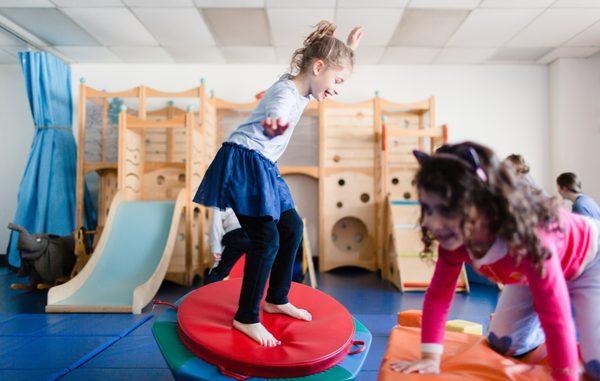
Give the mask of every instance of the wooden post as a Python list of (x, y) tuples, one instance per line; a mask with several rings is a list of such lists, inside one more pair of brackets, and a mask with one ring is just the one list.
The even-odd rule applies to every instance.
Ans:
[(319, 271), (321, 272), (325, 270), (324, 262), (325, 240), (327, 239), (325, 233), (324, 196), (325, 185), (324, 181), (325, 175), (325, 164), (326, 160), (325, 153), (325, 102), (321, 101), (318, 105), (319, 144), (319, 177), (318, 181), (319, 191), (319, 228), (318, 226), (319, 234), (319, 252), (317, 253), (319, 262)]
[(84, 198), (85, 180), (85, 170), (84, 166), (85, 156), (85, 146), (86, 112), (86, 91), (85, 78), (80, 78), (80, 85), (78, 117), (78, 132), (77, 167), (76, 190), (76, 224), (75, 228), (78, 229), (83, 226), (84, 218), (84, 206), (85, 202)]
[(193, 146), (192, 142), (193, 130), (193, 113), (188, 106), (185, 119), (186, 139), (186, 164), (185, 162), (186, 182), (185, 189), (186, 197), (184, 210), (185, 216), (185, 281), (186, 284), (191, 285), (193, 278), (194, 269), (192, 256), (193, 252), (192, 231), (191, 227), (193, 215), (191, 190), (193, 154)]
[(302, 242), (303, 262), (305, 262), (309, 278), (309, 283), (311, 287), (316, 288), (318, 287), (314, 266), (308, 233), (307, 230), (306, 219), (303, 218), (303, 238)]

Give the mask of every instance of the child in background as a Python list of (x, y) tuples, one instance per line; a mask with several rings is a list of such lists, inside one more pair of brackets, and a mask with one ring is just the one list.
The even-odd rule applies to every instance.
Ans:
[[(211, 225), (210, 244), (215, 262), (204, 282), (205, 285), (219, 281), (228, 277), (234, 265), (247, 251), (250, 244), (249, 238), (241, 227), (232, 209), (229, 208), (222, 212), (218, 209), (214, 209)], [(301, 283), (304, 278), (302, 271), (302, 244), (300, 244), (296, 257), (292, 277), (292, 281)]]
[(443, 146), (432, 157), (422, 152), (415, 152), (420, 165), (416, 180), (422, 210), (421, 222), (425, 252), (430, 255), (434, 240), (438, 241), (438, 257), (433, 277), (424, 299), (421, 344), (421, 361), (396, 361), (390, 365), (393, 370), (400, 372), (438, 373), (443, 350), (444, 328), (453, 298), (456, 285), (463, 263), (471, 263), (481, 274), (506, 285), (501, 293), (489, 330), (488, 341), (491, 347), (503, 355), (517, 356), (525, 354), (545, 342), (552, 374), (555, 380), (579, 380), (579, 366), (576, 327), (579, 333), (581, 353), (587, 373), (592, 379), (600, 379), (600, 259), (598, 252), (598, 227), (595, 221), (558, 208), (557, 202), (536, 192), (524, 192), (525, 185), (505, 164), (501, 164), (489, 148), (469, 142)]
[(528, 185), (535, 189), (541, 189), (533, 179), (530, 174), (530, 166), (525, 160), (523, 156), (519, 154), (510, 154), (505, 160), (505, 162), (510, 164), (513, 168), (518, 176), (522, 178)]
[(210, 244), (215, 262), (204, 283), (209, 284), (223, 279), (228, 276), (233, 266), (248, 249), (250, 245), (250, 240), (240, 225), (232, 209), (228, 208), (224, 211), (214, 208), (211, 224)]
[(558, 176), (556, 180), (558, 191), (563, 198), (572, 201), (572, 212), (596, 219), (600, 219), (600, 208), (592, 198), (582, 193), (582, 186), (575, 173), (567, 172)]

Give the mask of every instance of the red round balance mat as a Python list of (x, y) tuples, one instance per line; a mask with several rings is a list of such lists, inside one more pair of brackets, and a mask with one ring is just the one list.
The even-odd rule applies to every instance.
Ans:
[(323, 371), (341, 362), (353, 346), (354, 326), (353, 318), (343, 305), (330, 296), (320, 291), (298, 283), (293, 283), (289, 295), (290, 302), (311, 312), (314, 319), (310, 322), (298, 320), (285, 315), (265, 313), (261, 308), (260, 320), (271, 333), (283, 343), (276, 347), (264, 347), (232, 327), (233, 318), (237, 309), (242, 279), (231, 279), (210, 284), (194, 291), (182, 302), (178, 309), (178, 330), (180, 338), (187, 348), (197, 356), (209, 363), (216, 365), (225, 374), (242, 380), (244, 376), (267, 377), (299, 377)]

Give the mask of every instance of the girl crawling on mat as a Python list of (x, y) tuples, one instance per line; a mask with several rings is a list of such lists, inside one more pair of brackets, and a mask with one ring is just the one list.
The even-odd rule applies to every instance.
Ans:
[(600, 379), (600, 256), (598, 252), (598, 226), (595, 220), (573, 214), (559, 207), (557, 202), (532, 189), (514, 175), (507, 165), (499, 162), (492, 149), (470, 142), (442, 146), (432, 157), (422, 152), (414, 152), (421, 167), (416, 176), (421, 206), (421, 222), (425, 254), (431, 255), (434, 241), (439, 242), (438, 257), (433, 277), (424, 299), (421, 341), (421, 360), (411, 362), (397, 361), (391, 364), (393, 370), (400, 372), (438, 373), (443, 350), (444, 328), (462, 265), (467, 262), (490, 279), (505, 284), (490, 324), (488, 344), (500, 353), (511, 356), (523, 355), (546, 342), (551, 373), (556, 380), (578, 380), (579, 373), (576, 328), (578, 332), (581, 352), (587, 374), (593, 379)]
[(348, 37), (347, 44), (334, 37), (335, 25), (327, 21), (321, 21), (316, 28), (304, 41), (304, 46), (294, 52), (292, 58), (292, 74), (284, 75), (268, 89), (248, 120), (237, 128), (219, 150), (208, 169), (194, 198), (194, 202), (224, 210), (229, 207), (233, 210), (250, 241), (247, 253), (238, 308), (232, 326), (264, 346), (275, 346), (281, 343), (259, 322), (259, 308), (266, 282), (269, 277), (269, 285), (263, 310), (268, 313), (282, 313), (301, 320), (310, 321), (312, 317), (310, 313), (291, 304), (288, 300), (295, 255), (301, 241), (303, 229), (302, 221), (295, 209), (291, 194), (275, 163), (283, 153), (289, 142), (296, 125), (311, 96), (321, 101), (330, 96), (338, 94), (342, 85), (351, 76), (354, 60), (354, 50), (359, 45), (363, 32), (361, 27), (354, 28)]

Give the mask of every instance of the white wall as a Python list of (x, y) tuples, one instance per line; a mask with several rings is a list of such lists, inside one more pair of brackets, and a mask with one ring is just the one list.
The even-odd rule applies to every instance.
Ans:
[(562, 59), (554, 62), (550, 67), (549, 85), (550, 89), (551, 155), (551, 171), (552, 181), (562, 172), (575, 172), (583, 182), (583, 191), (597, 200), (600, 200), (600, 173), (598, 169), (598, 154), (600, 147), (600, 54), (590, 59)]
[(16, 204), (18, 189), (25, 167), (33, 137), (34, 127), (28, 104), (25, 86), (20, 66), (16, 65), (0, 65), (0, 182), (3, 186), (0, 186), (0, 253), (5, 254), (9, 236), (9, 231), (6, 227), (14, 218), (16, 210)]

